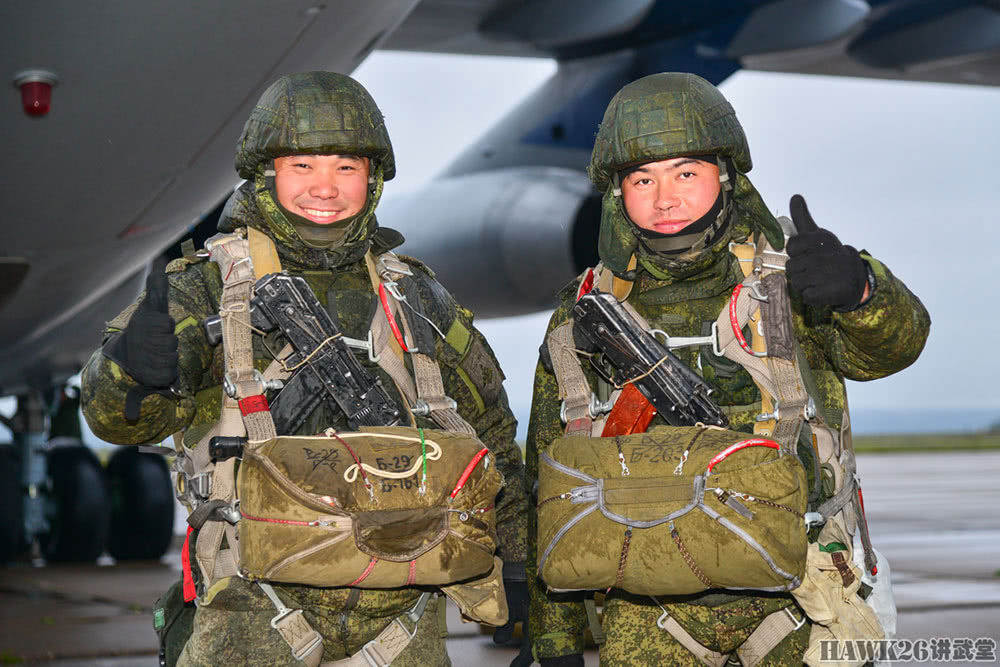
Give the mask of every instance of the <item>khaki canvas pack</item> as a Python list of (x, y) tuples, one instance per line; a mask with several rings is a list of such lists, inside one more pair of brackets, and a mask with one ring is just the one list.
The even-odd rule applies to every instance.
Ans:
[[(563, 403), (567, 431), (539, 459), (539, 571), (546, 584), (554, 588), (602, 588), (613, 585), (635, 594), (676, 595), (713, 587), (764, 590), (790, 590), (807, 612), (820, 591), (831, 599), (843, 599), (858, 614), (847, 580), (828, 576), (833, 555), (814, 549), (806, 539), (808, 526), (825, 525), (819, 539), (837, 528), (845, 534), (844, 557), (850, 563), (855, 533), (860, 538), (866, 571), (878, 572), (860, 497), (847, 403), (838, 429), (831, 428), (814, 401), (815, 385), (795, 335), (784, 274), (785, 256), (761, 239), (759, 243), (731, 243), (730, 250), (738, 258), (745, 277), (717, 319), (711, 336), (684, 340), (684, 345), (711, 345), (716, 353), (740, 364), (751, 375), (762, 395), (762, 410), (754, 426), (754, 437), (770, 440), (778, 449), (747, 448), (735, 454), (729, 467), (719, 467), (719, 475), (706, 475), (705, 460), (747, 435), (723, 431), (688, 452), (682, 475), (674, 475), (691, 431), (666, 427), (641, 435), (600, 439), (609, 409), (594, 396), (574, 350), (571, 320), (550, 332), (547, 342)], [(799, 493), (806, 491), (804, 470), (796, 455), (801, 436), (812, 445), (821, 482), (833, 490), (819, 506), (806, 509)], [(747, 650), (761, 658), (787, 634), (801, 625), (783, 613), (765, 618), (767, 642), (751, 635)], [(632, 286), (598, 264), (592, 275), (599, 290), (612, 293), (646, 330), (649, 324), (626, 302)], [(707, 664), (723, 664), (728, 658), (701, 647), (670, 618), (664, 627)], [(841, 628), (870, 629), (867, 639), (883, 636), (867, 624), (824, 619), (813, 619), (840, 639)], [(700, 488), (697, 476), (705, 474), (704, 487), (723, 488), (722, 469), (734, 480), (725, 498)], [(628, 462), (653, 445), (666, 453), (659, 462)], [(623, 392), (615, 390), (607, 403), (612, 405)], [(793, 228), (789, 219), (778, 218), (785, 230)], [(649, 489), (650, 501), (641, 502), (643, 489)], [(814, 633), (811, 644), (830, 634)], [(772, 477), (762, 474), (770, 465), (776, 474)], [(787, 507), (788, 511), (767, 505), (767, 501)], [(757, 664), (748, 654), (743, 664)], [(741, 332), (750, 329), (749, 341)]]
[[(501, 578), (502, 562), (495, 556), (496, 532), (493, 502), (503, 480), (490, 454), (444, 392), (439, 366), (427, 355), (411, 351), (412, 377), (403, 360), (404, 352), (391, 331), (388, 317), (399, 318), (409, 332), (400, 297), (388, 302), (387, 313), (377, 310), (367, 342), (344, 339), (351, 346), (365, 348), (398, 387), (408, 416), (419, 410), (437, 423), (441, 430), (401, 427), (367, 428), (359, 432), (328, 432), (320, 436), (278, 436), (263, 396), (266, 389), (292, 375), (279, 361), (291, 350), (287, 346), (263, 373), (254, 369), (249, 304), (255, 279), (282, 270), (273, 244), (264, 233), (251, 228), (210, 238), (205, 246), (224, 278), (220, 309), (226, 381), (220, 420), (191, 448), (177, 436), (179, 486), (197, 487), (198, 495), (209, 499), (192, 504), (189, 522), (198, 530), (195, 557), (205, 592), (231, 575), (255, 579), (277, 608), (272, 625), (290, 646), (293, 657), (311, 667), (321, 664), (322, 638), (307, 622), (301, 609), (287, 608), (267, 581), (334, 587), (387, 588), (421, 585), (437, 586), (457, 602), (466, 618), (494, 625), (506, 623), (508, 612)], [(329, 666), (354, 667), (392, 662), (415, 634), (397, 619), (357, 654)], [(409, 267), (390, 252), (375, 258), (370, 252), (365, 259), (374, 290), (409, 273)], [(209, 440), (216, 435), (247, 437), (237, 476), (235, 458), (216, 462), (209, 459)], [(425, 592), (408, 615), (411, 625), (419, 621), (430, 594)]]
[[(439, 586), (483, 576), (492, 570), (496, 540), (493, 504), (502, 480), (484, 446), (475, 437), (435, 430), (389, 427), (317, 437), (281, 437), (262, 443), (245, 453), (236, 484), (243, 517), (238, 526), (242, 568), (249, 577), (272, 581), (330, 587), (388, 588), (417, 585)], [(367, 493), (366, 482), (379, 490), (377, 495)], [(426, 483), (422, 482), (426, 461)]]
[(639, 434), (609, 438), (569, 436), (557, 440), (540, 458), (538, 524), (539, 574), (551, 589), (621, 589), (638, 595), (693, 594), (709, 588), (750, 588), (779, 591), (798, 587), (803, 575), (807, 542), (803, 519), (807, 498), (805, 470), (794, 457), (783, 457), (765, 440), (714, 427), (663, 427)]

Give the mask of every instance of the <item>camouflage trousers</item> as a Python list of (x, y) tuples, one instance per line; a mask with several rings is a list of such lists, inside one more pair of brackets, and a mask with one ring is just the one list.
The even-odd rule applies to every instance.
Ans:
[[(267, 667), (302, 666), (302, 662), (293, 658), (289, 646), (269, 624), (277, 610), (257, 585), (232, 576), (222, 589), (214, 592), (210, 604), (200, 606), (195, 614), (193, 632), (178, 660), (177, 667), (212, 667), (227, 666)], [(323, 662), (349, 657), (381, 632), (394, 618), (370, 618), (358, 613), (322, 614), (313, 609), (305, 609), (304, 613), (311, 626), (321, 633), (324, 639)], [(445, 598), (433, 595), (416, 627), (414, 638), (392, 663), (392, 667), (451, 667), (444, 639), (446, 633), (444, 620)], [(406, 618), (404, 625), (411, 627), (410, 621)]]
[[(703, 663), (668, 632), (656, 624), (665, 611), (681, 624), (697, 642), (718, 653), (732, 654), (731, 663), (738, 664), (734, 651), (756, 627), (763, 616), (790, 605), (790, 598), (741, 597), (714, 607), (685, 603), (656, 604), (651, 598), (626, 597), (610, 597), (604, 601), (603, 628), (607, 638), (600, 650), (600, 667), (626, 667), (662, 665), (702, 667)], [(810, 625), (806, 624), (785, 637), (756, 667), (800, 667), (809, 641)]]

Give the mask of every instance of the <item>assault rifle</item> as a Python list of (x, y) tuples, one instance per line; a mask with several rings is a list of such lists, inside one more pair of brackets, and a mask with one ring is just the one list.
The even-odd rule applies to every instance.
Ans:
[[(298, 368), (271, 403), (270, 410), (278, 434), (295, 433), (323, 400), (332, 400), (346, 416), (349, 428), (355, 430), (360, 426), (393, 426), (400, 421), (400, 410), (383, 388), (380, 379), (374, 376), (358, 362), (339, 329), (303, 278), (282, 273), (265, 275), (256, 283), (251, 305), (250, 321), (254, 328), (266, 332), (280, 329), (294, 351), (284, 362), (286, 368)], [(216, 344), (221, 338), (221, 320), (217, 316), (206, 319), (204, 326), (211, 343)]]
[[(643, 329), (611, 294), (593, 291), (578, 299), (573, 312), (575, 324), (574, 333), (578, 333), (601, 352), (612, 368), (608, 380), (619, 387), (631, 381), (670, 425), (677, 426), (689, 426), (698, 423), (725, 427), (729, 425), (726, 416), (710, 398), (711, 388), (651, 334)], [(604, 375), (605, 371), (595, 365), (598, 372)]]

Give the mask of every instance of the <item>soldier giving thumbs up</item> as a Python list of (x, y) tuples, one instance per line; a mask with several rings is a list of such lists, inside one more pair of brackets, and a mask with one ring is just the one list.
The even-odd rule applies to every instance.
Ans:
[(804, 303), (814, 306), (831, 306), (835, 311), (844, 312), (856, 309), (868, 300), (871, 294), (871, 288), (868, 268), (855, 247), (842, 244), (835, 234), (826, 229), (819, 228), (812, 218), (803, 197), (797, 194), (790, 199), (790, 213), (797, 232), (787, 243), (788, 260), (786, 266), (786, 275), (790, 290), (801, 294)]

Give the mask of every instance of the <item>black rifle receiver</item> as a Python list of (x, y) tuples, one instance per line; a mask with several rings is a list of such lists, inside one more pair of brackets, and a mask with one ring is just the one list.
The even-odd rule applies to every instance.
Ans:
[(263, 277), (256, 283), (251, 305), (251, 321), (253, 326), (266, 332), (279, 328), (293, 348), (293, 352), (285, 361), (286, 367), (301, 366), (271, 403), (271, 413), (279, 433), (295, 433), (321, 400), (332, 399), (346, 415), (349, 427), (354, 430), (361, 426), (392, 426), (400, 422), (400, 410), (383, 388), (380, 380), (360, 365), (327, 311), (322, 307), (304, 278), (276, 272)]
[(728, 426), (728, 418), (710, 398), (711, 388), (651, 334), (643, 329), (611, 294), (593, 291), (579, 298), (574, 308), (575, 332), (580, 334), (602, 353), (613, 368), (612, 382), (620, 386), (634, 379), (634, 384), (670, 425), (677, 426), (689, 426), (699, 423), (724, 427)]

